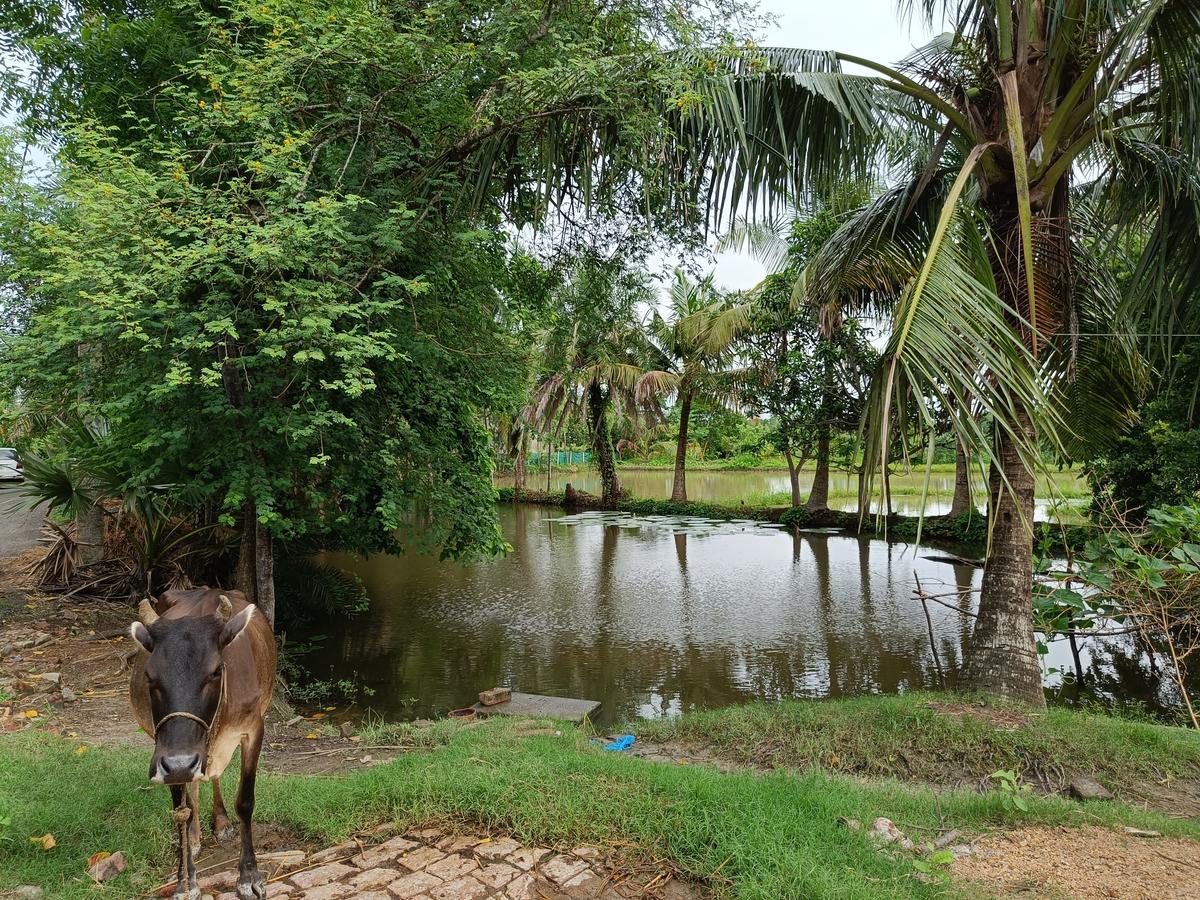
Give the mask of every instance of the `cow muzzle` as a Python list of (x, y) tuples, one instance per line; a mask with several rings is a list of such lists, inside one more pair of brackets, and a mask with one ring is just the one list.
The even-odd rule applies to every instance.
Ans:
[(172, 785), (187, 784), (199, 779), (201, 772), (201, 755), (194, 753), (190, 754), (165, 755), (157, 757), (150, 773), (151, 780), (160, 784)]

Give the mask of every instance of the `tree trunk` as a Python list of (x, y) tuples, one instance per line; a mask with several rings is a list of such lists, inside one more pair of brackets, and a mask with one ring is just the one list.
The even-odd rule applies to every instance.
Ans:
[[(965, 662), (965, 686), (971, 690), (982, 691), (1037, 706), (1046, 705), (1032, 619), (1032, 527), (1034, 508), (1034, 476), (1011, 437), (998, 427), (989, 485), (989, 515), (992, 519), (992, 548), (985, 565), (978, 612)], [(1027, 441), (1032, 443), (1035, 430), (1027, 410), (1017, 410), (1017, 420)], [(1001, 477), (1001, 471), (1008, 481), (1007, 488)]]
[(275, 594), (273, 578), (273, 535), (256, 519), (254, 524), (255, 528), (256, 595), (256, 604), (274, 631), (275, 621)]
[(602, 485), (602, 505), (610, 508), (615, 507), (620, 493), (620, 487), (613, 456), (613, 451), (606, 413), (606, 399), (599, 384), (594, 382), (588, 387), (589, 422), (594, 449), (597, 455), (597, 463)]
[(103, 533), (103, 510), (98, 501), (91, 504), (84, 510), (75, 515), (75, 539), (79, 554), (79, 565), (89, 565), (98, 562), (105, 556)]
[(235, 587), (244, 594), (249, 602), (256, 604), (273, 629), (275, 621), (275, 593), (273, 579), (273, 535), (258, 521), (256, 507), (253, 501), (249, 500), (243, 504), (243, 523), (238, 562), (235, 569)]
[(692, 395), (690, 391), (685, 391), (681, 398), (680, 421), (676, 452), (673, 485), (671, 497), (672, 501), (687, 501), (685, 476), (686, 456), (688, 441), (688, 430), (692, 400)]
[(791, 494), (791, 504), (793, 508), (801, 506), (799, 475), (801, 466), (796, 464), (789, 444), (785, 443), (783, 451), (788, 468)]
[(830, 444), (830, 426), (826, 419), (818, 427), (816, 465), (813, 483), (807, 503), (807, 510), (814, 512), (822, 512), (828, 510), (829, 485)]
[[(820, 419), (817, 429), (817, 444), (816, 467), (813, 483), (807, 504), (807, 510), (814, 512), (823, 512), (828, 510), (831, 421), (833, 410), (833, 391), (834, 387), (833, 368), (827, 353), (823, 361), (822, 388)], [(832, 349), (826, 344), (825, 350)]]
[(974, 507), (972, 500), (970, 483), (969, 460), (961, 442), (956, 436), (955, 451), (955, 484), (952, 502), (949, 512), (949, 517), (957, 517), (973, 511)]
[(526, 482), (526, 453), (523, 447), (517, 450), (514, 462), (514, 493), (518, 495), (524, 493)]

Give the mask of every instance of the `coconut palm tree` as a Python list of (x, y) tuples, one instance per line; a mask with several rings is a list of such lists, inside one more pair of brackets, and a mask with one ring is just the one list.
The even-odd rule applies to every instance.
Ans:
[(670, 286), (668, 314), (664, 317), (656, 307), (651, 313), (646, 333), (651, 345), (651, 370), (642, 375), (637, 384), (637, 394), (643, 403), (655, 403), (673, 393), (679, 408), (679, 423), (671, 500), (686, 501), (686, 459), (689, 423), (693, 402), (698, 400), (712, 404), (727, 403), (731, 395), (730, 380), (736, 373), (729, 371), (735, 339), (749, 326), (752, 314), (750, 305), (723, 294), (715, 287), (712, 273), (695, 282), (681, 269), (676, 269)]
[(571, 420), (585, 422), (601, 479), (603, 505), (613, 507), (622, 493), (615, 465), (610, 415), (614, 408), (624, 416), (652, 421), (661, 415), (654, 397), (637, 395), (637, 384), (646, 371), (644, 363), (649, 351), (638, 310), (653, 301), (653, 293), (644, 275), (611, 264), (585, 259), (573, 276), (561, 286), (554, 320), (544, 334), (542, 372), (521, 417), (554, 439)]
[[(1102, 432), (1131, 415), (1129, 384), (1137, 368), (1131, 345), (1095, 332), (1124, 332), (1113, 317), (1138, 303), (1153, 308), (1160, 331), (1177, 333), (1200, 316), (1186, 305), (1200, 280), (1200, 5), (1194, 0), (901, 0), (901, 10), (953, 28), (895, 66), (834, 51), (752, 50), (737, 56), (726, 71), (700, 83), (697, 93), (708, 98), (677, 118), (685, 154), (712, 162), (711, 194), (729, 209), (762, 197), (767, 210), (842, 178), (869, 176), (894, 186), (840, 228), (811, 263), (805, 289), (810, 301), (891, 315), (892, 328), (870, 396), (866, 451), (877, 467), (886, 464), (897, 407), (950, 409), (955, 432), (968, 448), (990, 450), (989, 519), (991, 538), (977, 618), (965, 665), (965, 685), (1037, 704), (1044, 703), (1031, 611), (1034, 477), (1041, 442), (1065, 451), (1079, 434)], [(1119, 297), (1112, 279), (1082, 248), (1084, 237), (1114, 239), (1133, 227), (1147, 229), (1132, 296)], [(1088, 173), (1098, 216), (1078, 216), (1081, 173)], [(1075, 376), (1086, 359), (1096, 360), (1107, 386)], [(987, 416), (973, 419), (968, 399)], [(867, 73), (844, 72), (846, 62)]]

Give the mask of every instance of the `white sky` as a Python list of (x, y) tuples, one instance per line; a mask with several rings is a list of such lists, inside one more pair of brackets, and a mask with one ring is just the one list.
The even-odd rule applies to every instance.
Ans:
[[(776, 17), (777, 21), (763, 36), (763, 45), (840, 51), (888, 63), (898, 61), (913, 49), (928, 42), (931, 33), (920, 21), (911, 26), (898, 17), (894, 0), (759, 0), (762, 11)], [(716, 282), (725, 289), (747, 289), (758, 283), (766, 273), (763, 267), (745, 254), (728, 252), (714, 255)], [(664, 274), (669, 274), (675, 261), (663, 259)]]

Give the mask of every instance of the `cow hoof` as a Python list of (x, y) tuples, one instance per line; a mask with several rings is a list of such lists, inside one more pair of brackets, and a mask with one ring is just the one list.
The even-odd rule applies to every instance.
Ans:
[(237, 835), (237, 829), (232, 823), (228, 823), (219, 828), (215, 827), (213, 833), (215, 841), (220, 842), (224, 842), (231, 839)]
[(185, 889), (177, 888), (172, 895), (172, 900), (201, 900), (201, 892), (198, 886)]
[(238, 900), (263, 900), (266, 895), (266, 889), (264, 880), (261, 874), (255, 872), (250, 878), (239, 880), (237, 884), (236, 889)]

